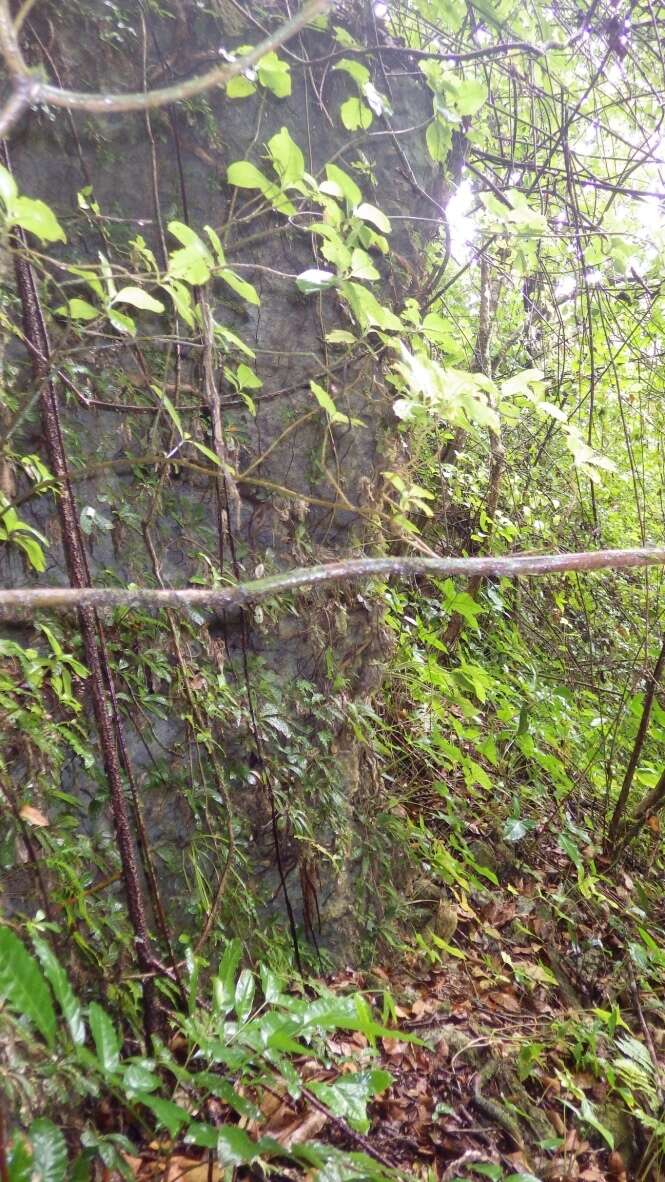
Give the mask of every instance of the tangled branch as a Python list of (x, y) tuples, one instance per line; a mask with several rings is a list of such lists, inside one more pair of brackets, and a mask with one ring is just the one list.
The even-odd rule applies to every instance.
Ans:
[(0, 0), (0, 52), (12, 83), (12, 92), (0, 114), (0, 138), (4, 138), (29, 106), (39, 104), (108, 115), (136, 111), (146, 111), (191, 98), (213, 87), (224, 85), (232, 78), (252, 68), (268, 53), (276, 50), (315, 18), (328, 12), (335, 6), (336, 0), (308, 0), (300, 11), (241, 58), (225, 62), (193, 78), (151, 91), (114, 94), (76, 91), (52, 85), (40, 79), (26, 62), (20, 46), (18, 32), (11, 15), (9, 0)]
[(311, 567), (297, 568), (275, 575), (219, 588), (202, 589), (104, 588), (49, 588), (0, 590), (0, 620), (28, 618), (40, 610), (73, 611), (83, 607), (145, 609), (206, 607), (217, 612), (254, 604), (278, 595), (313, 586), (377, 577), (452, 576), (513, 577), (665, 565), (665, 547), (623, 549), (558, 554), (463, 558), (391, 557), (341, 560)]

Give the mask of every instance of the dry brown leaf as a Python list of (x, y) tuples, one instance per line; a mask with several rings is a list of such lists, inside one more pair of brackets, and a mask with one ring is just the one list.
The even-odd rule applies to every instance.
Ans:
[(600, 1168), (597, 1162), (593, 1161), (585, 1169), (580, 1172), (579, 1177), (582, 1182), (605, 1182), (606, 1176), (605, 1172)]
[(271, 1134), (287, 1149), (294, 1145), (302, 1143), (317, 1136), (327, 1122), (327, 1115), (316, 1110), (312, 1110), (292, 1120), (289, 1125)]
[(224, 1170), (218, 1164), (213, 1162), (211, 1173), (207, 1159), (196, 1159), (175, 1154), (169, 1161), (160, 1182), (210, 1182), (223, 1182)]
[(384, 1054), (390, 1057), (403, 1057), (409, 1045), (396, 1039), (383, 1038), (381, 1041)]
[(488, 998), (493, 1004), (513, 1013), (520, 1013), (522, 1008), (521, 1002), (512, 992), (506, 991), (498, 991), (488, 994)]
[(27, 804), (23, 804), (19, 810), (19, 815), (21, 819), (30, 825), (37, 827), (47, 827), (51, 824), (45, 814), (36, 808)]

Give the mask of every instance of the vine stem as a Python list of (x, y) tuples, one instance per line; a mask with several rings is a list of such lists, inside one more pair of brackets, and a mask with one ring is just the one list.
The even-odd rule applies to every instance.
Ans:
[(619, 550), (607, 550), (544, 554), (520, 554), (469, 558), (451, 557), (392, 557), (344, 559), (320, 565), (294, 569), (276, 575), (234, 584), (223, 588), (186, 588), (182, 589), (75, 587), (0, 589), (0, 620), (30, 618), (41, 610), (74, 611), (82, 608), (179, 609), (206, 607), (218, 612), (254, 604), (284, 594), (314, 586), (373, 578), (452, 577), (518, 577), (604, 570), (622, 570), (665, 564), (665, 547), (644, 547)]
[(13, 91), (0, 115), (0, 138), (5, 137), (27, 106), (39, 104), (106, 115), (154, 109), (191, 98), (213, 87), (221, 86), (254, 66), (268, 53), (276, 50), (315, 18), (334, 8), (335, 0), (308, 0), (300, 11), (242, 57), (225, 61), (202, 74), (171, 85), (152, 90), (120, 94), (75, 91), (43, 82), (32, 70), (23, 56), (8, 0), (0, 0), (0, 53), (13, 82)]
[[(143, 974), (143, 1016), (148, 1049), (158, 1026), (155, 986), (149, 974), (155, 963), (121, 771), (121, 752), (118, 739), (119, 720), (115, 711), (115, 693), (103, 629), (93, 604), (79, 604), (78, 611), (100, 748), (109, 789), (111, 807), (138, 964)], [(57, 391), (50, 373), (50, 344), (33, 269), (28, 259), (25, 232), (19, 228), (13, 233), (14, 265), (25, 339), (29, 344), (33, 373), (39, 392), (42, 430), (50, 467), (60, 484), (58, 507), (68, 577), (75, 592), (85, 591), (90, 585), (88, 561), (80, 529), (78, 512), (69, 476), (69, 467), (61, 428)], [(0, 144), (0, 156), (6, 169), (12, 173), (7, 144)]]

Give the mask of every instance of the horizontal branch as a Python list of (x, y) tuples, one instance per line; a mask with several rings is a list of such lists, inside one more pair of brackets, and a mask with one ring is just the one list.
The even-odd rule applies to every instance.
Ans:
[(12, 79), (14, 91), (0, 117), (0, 138), (5, 137), (26, 105), (43, 103), (47, 105), (108, 115), (156, 108), (191, 98), (213, 87), (224, 85), (232, 78), (252, 68), (268, 53), (277, 49), (314, 19), (333, 8), (336, 0), (308, 0), (300, 11), (241, 58), (224, 62), (197, 76), (168, 86), (148, 91), (119, 94), (74, 91), (43, 82), (33, 71), (23, 57), (7, 0), (0, 0), (0, 54)]
[(181, 589), (121, 588), (48, 588), (0, 590), (0, 620), (28, 619), (39, 611), (74, 611), (84, 606), (97, 608), (162, 609), (206, 608), (215, 613), (252, 604), (306, 587), (378, 577), (409, 578), (415, 576), (446, 577), (452, 576), (513, 577), (665, 565), (665, 547), (648, 548), (541, 555), (517, 555), (502, 557), (451, 558), (391, 557), (340, 560), (322, 565), (295, 569), (271, 576), (217, 589), (185, 588)]

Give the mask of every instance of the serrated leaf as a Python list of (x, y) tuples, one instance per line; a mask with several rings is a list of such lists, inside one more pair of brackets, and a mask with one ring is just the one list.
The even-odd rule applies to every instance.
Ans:
[(56, 1019), (49, 989), (37, 963), (17, 936), (7, 928), (0, 928), (0, 1001), (6, 1000), (14, 1011), (30, 1020), (38, 1029), (49, 1046), (53, 1046), (56, 1027)]
[(457, 81), (455, 86), (454, 101), (456, 109), (462, 116), (469, 116), (475, 114), (485, 102), (487, 97), (487, 88), (481, 81), (472, 78)]
[(32, 1147), (32, 1177), (38, 1176), (39, 1182), (64, 1182), (67, 1169), (67, 1146), (62, 1132), (49, 1120), (45, 1118), (39, 1118), (32, 1122), (29, 1131), (29, 1137)]
[(120, 1052), (120, 1041), (112, 1020), (103, 1008), (98, 1003), (92, 1002), (88, 1008), (89, 1021), (100, 1066), (105, 1073), (112, 1074), (118, 1069)]

